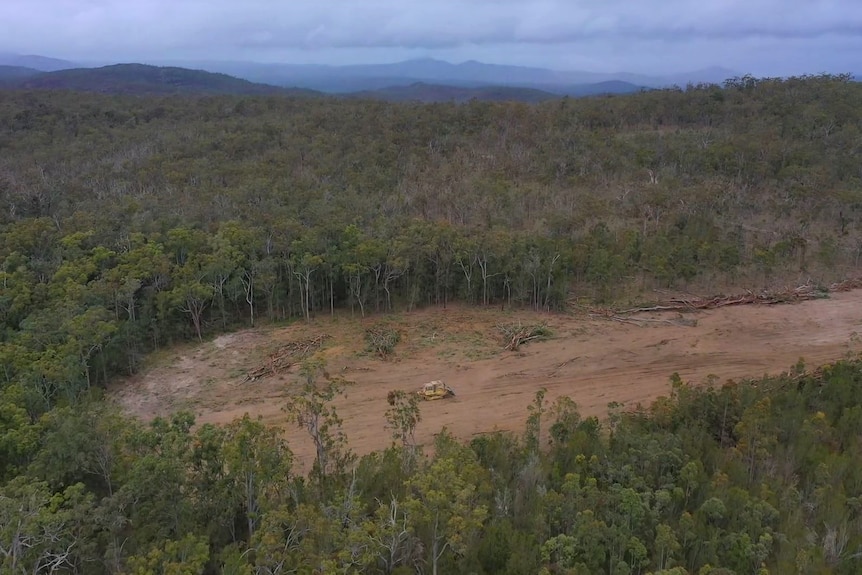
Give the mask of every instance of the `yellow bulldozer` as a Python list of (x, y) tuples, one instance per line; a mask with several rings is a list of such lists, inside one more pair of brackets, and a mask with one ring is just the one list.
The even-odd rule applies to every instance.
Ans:
[(455, 395), (454, 391), (442, 381), (436, 380), (425, 384), (417, 391), (417, 395), (424, 400), (434, 400), (452, 397)]

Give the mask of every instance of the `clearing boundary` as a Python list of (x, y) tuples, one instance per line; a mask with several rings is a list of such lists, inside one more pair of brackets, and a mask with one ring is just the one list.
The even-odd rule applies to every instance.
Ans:
[[(417, 430), (417, 440), (426, 444), (444, 426), (463, 439), (495, 429), (521, 431), (527, 415), (527, 407), (538, 389), (545, 386), (549, 402), (564, 394), (575, 400), (584, 416), (605, 416), (609, 401), (627, 405), (645, 404), (669, 391), (669, 376), (674, 372), (696, 384), (711, 376), (720, 381), (785, 372), (801, 358), (811, 367), (862, 353), (862, 290), (833, 289), (829, 297), (792, 305), (732, 305), (697, 308), (683, 315), (677, 310), (637, 310), (637, 322), (608, 321), (607, 313), (570, 315), (455, 307), (360, 319), (336, 315), (286, 327), (245, 330), (201, 344), (183, 346), (153, 358), (151, 368), (112, 386), (111, 397), (129, 413), (146, 419), (182, 408), (193, 410), (200, 422), (225, 423), (247, 412), (277, 426), (286, 422), (280, 405), (295, 386), (297, 372), (294, 362), (283, 360), (284, 367), (250, 380), (247, 376), (281, 349), (294, 349), (291, 342), (305, 342), (299, 352), (320, 347), (330, 373), (338, 373), (355, 382), (335, 403), (352, 447), (361, 455), (391, 443), (385, 424), (386, 394), (393, 389), (414, 390), (427, 381), (443, 380), (457, 391), (456, 398), (422, 404), (422, 418)], [(506, 322), (545, 323), (553, 335), (548, 340), (521, 345), (516, 351), (503, 351), (505, 342), (496, 326)], [(364, 330), (383, 325), (402, 334), (392, 359), (384, 360), (365, 350)], [(285, 431), (301, 466), (312, 454), (311, 447), (301, 432), (289, 426)], [(633, 317), (616, 312), (609, 317)]]

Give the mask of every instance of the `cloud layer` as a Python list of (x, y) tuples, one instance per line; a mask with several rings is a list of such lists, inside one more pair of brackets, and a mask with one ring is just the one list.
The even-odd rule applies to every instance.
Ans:
[[(0, 4), (0, 50), (37, 52), (69, 57), (109, 57), (112, 53), (143, 58), (200, 55), (276, 58), (288, 54), (347, 51), (406, 52), (493, 53), (494, 49), (515, 57), (517, 49), (536, 55), (563, 47), (597, 50), (611, 60), (623, 50), (632, 62), (649, 55), (658, 58), (689, 46), (712, 50), (724, 48), (734, 59), (741, 47), (787, 45), (789, 59), (797, 49), (805, 58), (822, 49), (824, 57), (837, 46), (857, 43), (862, 36), (862, 2), (855, 0), (544, 0), (529, 1), (505, 0), (317, 0), (86, 0), (3, 0)], [(719, 54), (702, 54), (721, 64)]]

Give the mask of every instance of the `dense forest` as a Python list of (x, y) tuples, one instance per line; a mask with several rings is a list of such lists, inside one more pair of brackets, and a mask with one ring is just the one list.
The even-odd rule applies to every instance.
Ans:
[(862, 569), (862, 443), (861, 362), (843, 362), (808, 374), (802, 364), (781, 378), (696, 389), (674, 377), (670, 396), (634, 413), (612, 408), (607, 423), (579, 417), (575, 403), (562, 399), (548, 406), (540, 392), (527, 412), (524, 435), (488, 434), (463, 444), (441, 431), (428, 457), (410, 440), (419, 416), (415, 403), (396, 393), (390, 396), (392, 407), (379, 419), (393, 435), (392, 448), (357, 459), (349, 453), (328, 399), (342, 384), (322, 379), (319, 367), (307, 366), (304, 385), (285, 407), (299, 423), (318, 422), (320, 447), (312, 474), (304, 476), (293, 470), (291, 453), (278, 432), (247, 416), (221, 428), (207, 424), (192, 430), (193, 417), (182, 413), (144, 425), (125, 420), (97, 401), (59, 408), (32, 424), (25, 411), (7, 402), (1, 405), (0, 480), (0, 566), (4, 573), (242, 574), (353, 573), (700, 575), (819, 573), (856, 574)]
[(533, 405), (525, 437), (489, 436), (463, 446), (443, 433), (427, 459), (409, 441), (416, 405), (396, 393), (388, 415), (399, 439), (394, 449), (358, 460), (349, 454), (328, 401), (340, 385), (308, 366), (304, 393), (286, 408), (301, 425), (324, 423), (317, 466), (308, 478), (292, 473), (290, 451), (275, 432), (248, 418), (224, 428), (195, 427), (188, 414), (146, 425), (130, 422), (93, 398), (114, 375), (135, 372), (151, 350), (230, 329), (334, 313), (385, 313), (453, 302), (558, 311), (576, 300), (611, 304), (645, 298), (655, 288), (708, 292), (807, 281), (827, 283), (854, 274), (862, 249), (862, 86), (845, 76), (737, 80), (622, 96), (521, 103), (412, 104), (277, 96), (124, 97), (68, 92), (0, 92), (0, 481), (0, 567), (11, 573), (304, 573), (401, 572), (480, 573), (634, 573), (859, 572), (859, 486), (852, 462), (858, 451), (857, 363), (818, 373), (698, 392), (676, 381), (672, 398), (638, 414), (615, 414), (606, 425), (578, 418), (573, 404)]
[(472, 303), (559, 309), (574, 297), (617, 302), (656, 287), (711, 291), (808, 280), (828, 282), (853, 273), (862, 254), (862, 169), (862, 86), (844, 76), (779, 80), (738, 79), (724, 87), (702, 86), (616, 97), (555, 101), (535, 105), (480, 102), (430, 105), (274, 97), (126, 98), (73, 93), (4, 93), (0, 99), (0, 265), (0, 355), (6, 382), (19, 382), (48, 401), (62, 389), (83, 389), (119, 371), (134, 371), (147, 351), (186, 337), (200, 337), (232, 327), (352, 309), (356, 314), (445, 304), (454, 299)]

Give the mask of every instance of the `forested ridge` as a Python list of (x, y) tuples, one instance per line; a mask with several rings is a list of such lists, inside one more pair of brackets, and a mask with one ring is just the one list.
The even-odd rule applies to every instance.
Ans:
[[(364, 458), (355, 471), (334, 417), (316, 469), (307, 479), (290, 472), (289, 450), (276, 433), (248, 419), (225, 428), (195, 427), (187, 414), (145, 426), (126, 420), (92, 398), (114, 375), (135, 372), (146, 354), (179, 341), (246, 326), (351, 310), (359, 315), (458, 302), (558, 311), (576, 299), (609, 304), (642, 299), (653, 287), (708, 292), (807, 281), (826, 283), (853, 275), (859, 263), (862, 201), (862, 86), (841, 75), (780, 80), (745, 77), (727, 83), (612, 97), (520, 103), (414, 104), (275, 96), (124, 97), (64, 92), (0, 92), (0, 476), (0, 566), (17, 572), (139, 573), (262, 573), (430, 571), (439, 562), (441, 573), (591, 573), (647, 573), (679, 566), (695, 574), (709, 565), (735, 572), (858, 572), (858, 487), (851, 461), (858, 449), (854, 396), (860, 366), (852, 362), (823, 373), (700, 392), (677, 383), (674, 398), (638, 415), (616, 415), (604, 429), (594, 420), (580, 421), (567, 403), (547, 451), (539, 450), (537, 404), (525, 438), (491, 436), (464, 446), (443, 434), (431, 460), (415, 454), (405, 431), (397, 449)], [(326, 406), (339, 385), (309, 366), (303, 404), (288, 405), (298, 423), (333, 416)], [(415, 405), (396, 395), (389, 413), (396, 428), (415, 415)]]
[(309, 90), (291, 89), (252, 82), (228, 75), (178, 67), (162, 67), (139, 64), (117, 64), (96, 68), (80, 68), (64, 69), (51, 72), (42, 72), (28, 68), (0, 67), (0, 79), (5, 80), (5, 88), (21, 90), (63, 90), (109, 94), (125, 94), (138, 96), (182, 94), (200, 95), (209, 94), (264, 95), (271, 94), (292, 95), (296, 97), (323, 94)]

